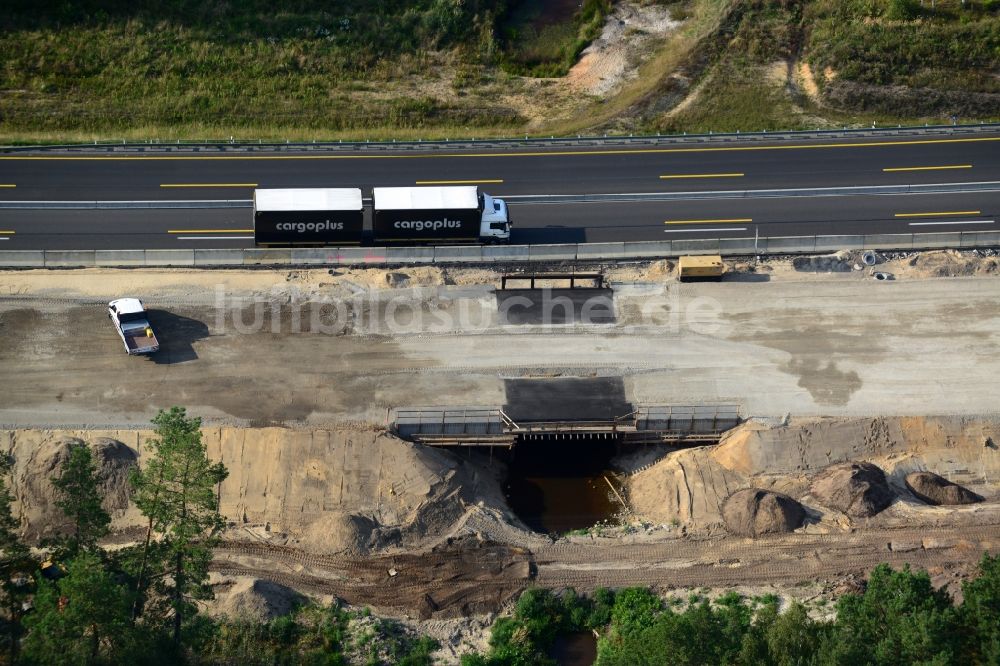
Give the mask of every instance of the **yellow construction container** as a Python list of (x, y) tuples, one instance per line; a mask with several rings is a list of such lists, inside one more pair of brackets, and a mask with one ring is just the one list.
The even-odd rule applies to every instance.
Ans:
[(722, 277), (725, 268), (721, 256), (717, 255), (706, 255), (704, 256), (680, 256), (678, 264), (678, 276), (681, 280), (690, 279), (717, 279)]

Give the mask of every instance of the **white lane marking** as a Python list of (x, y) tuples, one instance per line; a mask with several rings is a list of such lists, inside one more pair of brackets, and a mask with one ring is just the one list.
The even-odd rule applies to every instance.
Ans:
[(995, 220), (970, 220), (966, 221), (948, 221), (926, 222), (913, 222), (909, 223), (909, 226), (928, 226), (935, 225), (933, 226), (946, 225), (963, 225), (986, 224), (993, 224)]
[[(800, 196), (811, 198), (836, 196), (890, 195), (967, 194), (990, 192), (1000, 189), (1000, 181), (970, 181), (963, 182), (897, 185), (882, 185), (864, 186), (850, 185), (827, 187), (735, 190), (704, 190), (673, 192), (668, 191), (650, 192), (571, 194), (517, 194), (497, 195), (501, 199), (515, 201), (527, 198), (539, 200), (520, 205), (558, 203), (563, 199), (571, 197), (593, 197), (579, 203), (612, 203), (631, 199), (656, 201), (658, 197), (665, 197), (661, 200), (673, 200), (689, 198), (781, 198)], [(949, 189), (961, 187), (971, 189)], [(908, 191), (904, 188), (914, 188)]]
[(253, 239), (255, 236), (177, 236), (177, 240), (224, 240), (247, 239)]
[(253, 199), (170, 199), (164, 200), (160, 199), (148, 200), (123, 200), (114, 199), (110, 200), (2, 200), (6, 204), (81, 204), (96, 205), (100, 204), (117, 205), (133, 205), (140, 207), (145, 204), (182, 204), (205, 203), (238, 203), (253, 204)]
[(6, 241), (11, 239), (8, 237), (0, 237), (0, 240)]
[(664, 233), (679, 233), (702, 232), (738, 231), (746, 231), (747, 227), (720, 227), (718, 228), (701, 228), (679, 229), (672, 229), (664, 230)]

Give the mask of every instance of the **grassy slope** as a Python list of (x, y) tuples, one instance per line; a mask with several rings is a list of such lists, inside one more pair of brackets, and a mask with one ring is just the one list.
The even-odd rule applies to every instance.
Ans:
[(473, 59), (482, 37), (488, 40), (499, 3), (487, 0), (458, 3), (441, 0), (352, 0), (340, 3), (311, 0), (283, 3), (279, 12), (266, 0), (242, 0), (237, 3), (151, 0), (66, 3), (41, 3), (42, 7), (17, 0), (10, 12), (0, 14), (0, 91), (0, 116), (5, 132), (42, 131), (90, 133), (123, 132), (140, 126), (158, 130), (168, 136), (218, 128), (228, 134), (246, 128), (338, 131), (461, 125), (502, 126), (519, 120), (504, 111), (465, 105), (430, 96), (402, 95), (385, 99), (366, 93), (426, 70), (432, 50), (460, 48)]
[[(264, 0), (225, 3), (188, 0), (112, 0), (66, 3), (13, 0), (0, 22), (0, 136), (8, 140), (230, 136), (288, 139), (496, 135), (519, 133), (525, 122), (502, 95), (524, 87), (514, 72), (557, 73), (595, 31), (594, 14), (538, 18), (537, 1), (523, 0), (519, 10), (504, 14), (504, 0), (349, 0), (339, 3), (305, 0), (282, 3), (280, 12)], [(1000, 116), (989, 95), (1000, 92), (1000, 9), (972, 0), (963, 12), (957, 0), (938, 0), (934, 12), (906, 0), (684, 0), (667, 3), (686, 21), (642, 68), (639, 77), (610, 99), (545, 110), (551, 121), (543, 133), (570, 134), (601, 126), (638, 131), (743, 131), (827, 125), (945, 120), (957, 108), (965, 120)], [(815, 72), (837, 75), (817, 82), (838, 108), (822, 105), (767, 75), (777, 61), (810, 61)], [(664, 76), (680, 70), (688, 75), (699, 94), (680, 113), (634, 114), (662, 97)], [(887, 88), (894, 84), (943, 90), (941, 98), (920, 94), (926, 108)]]
[[(1000, 99), (988, 96), (1000, 92), (1000, 13), (972, 0), (960, 11), (958, 0), (936, 0), (936, 10), (920, 9), (919, 3), (866, 0), (815, 0), (799, 2), (753, 0), (742, 3), (724, 22), (714, 57), (700, 78), (699, 95), (689, 107), (646, 128), (655, 131), (751, 131), (878, 123), (948, 122), (953, 112), (966, 121), (1000, 119)], [(821, 104), (801, 91), (802, 82), (793, 75), (789, 81), (774, 81), (773, 72), (784, 62), (794, 69), (801, 62), (809, 63), (824, 96)], [(910, 5), (910, 14), (899, 17), (893, 6)], [(923, 88), (935, 89), (941, 94), (928, 94)], [(898, 86), (914, 88), (911, 95)]]

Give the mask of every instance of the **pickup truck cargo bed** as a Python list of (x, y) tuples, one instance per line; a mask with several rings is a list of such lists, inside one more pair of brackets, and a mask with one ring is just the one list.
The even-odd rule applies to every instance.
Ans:
[(147, 335), (145, 331), (150, 329), (135, 329), (133, 330), (127, 330), (123, 332), (124, 340), (128, 350), (133, 351), (139, 349), (144, 349), (152, 347), (158, 347), (158, 342), (155, 335)]

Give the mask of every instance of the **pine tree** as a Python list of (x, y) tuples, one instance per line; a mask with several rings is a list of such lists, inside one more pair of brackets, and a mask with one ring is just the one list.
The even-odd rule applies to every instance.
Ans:
[[(143, 592), (150, 579), (156, 579), (156, 589), (168, 602), (173, 615), (172, 635), (175, 644), (179, 644), (184, 620), (197, 610), (193, 600), (211, 598), (211, 591), (207, 584), (211, 550), (223, 522), (218, 510), (216, 488), (228, 475), (223, 463), (210, 463), (200, 434), (201, 418), (188, 418), (183, 408), (173, 407), (161, 412), (153, 419), (157, 437), (149, 442), (153, 455), (143, 469), (134, 473), (131, 479), (135, 492), (134, 501), (149, 523), (138, 578), (137, 588)], [(162, 548), (153, 548), (153, 536), (159, 537)], [(152, 576), (154, 569), (161, 575)]]
[(129, 619), (128, 590), (114, 581), (112, 576), (105, 568), (99, 555), (91, 552), (83, 552), (67, 563), (67, 575), (54, 582), (41, 579), (34, 600), (34, 611), (24, 619), (28, 632), (23, 644), (22, 657), (27, 663), (58, 664), (122, 663), (125, 652), (132, 646), (131, 637), (133, 633)]
[(962, 587), (964, 599), (960, 610), (966, 626), (966, 639), (968, 654), (963, 655), (969, 663), (1000, 664), (1000, 555), (992, 557), (988, 554), (984, 554), (981, 559), (979, 576), (973, 580), (964, 582)]
[(888, 664), (932, 663), (958, 663), (960, 637), (956, 631), (956, 610), (948, 593), (943, 589), (935, 589), (926, 571), (911, 571), (908, 564), (900, 571), (893, 570), (888, 564), (880, 564), (871, 572), (864, 595), (844, 595), (838, 601), (833, 640), (824, 645), (825, 654), (820, 654), (820, 661), (827, 663), (865, 663)]
[(10, 471), (12, 461), (4, 455), (0, 459), (0, 587), (7, 616), (3, 621), (8, 652), (8, 663), (13, 663), (16, 657), (23, 613), (23, 603), (29, 591), (30, 574), (37, 566), (30, 556), (30, 551), (18, 535), (19, 525), (11, 512), (11, 503), (13, 499), (4, 478)]
[(64, 557), (73, 557), (83, 550), (94, 551), (100, 538), (107, 534), (111, 516), (102, 507), (101, 498), (98, 490), (99, 480), (91, 451), (86, 445), (77, 444), (70, 447), (69, 456), (62, 466), (61, 477), (51, 479), (53, 484), (59, 492), (59, 497), (56, 502), (73, 524), (72, 534), (64, 540)]

